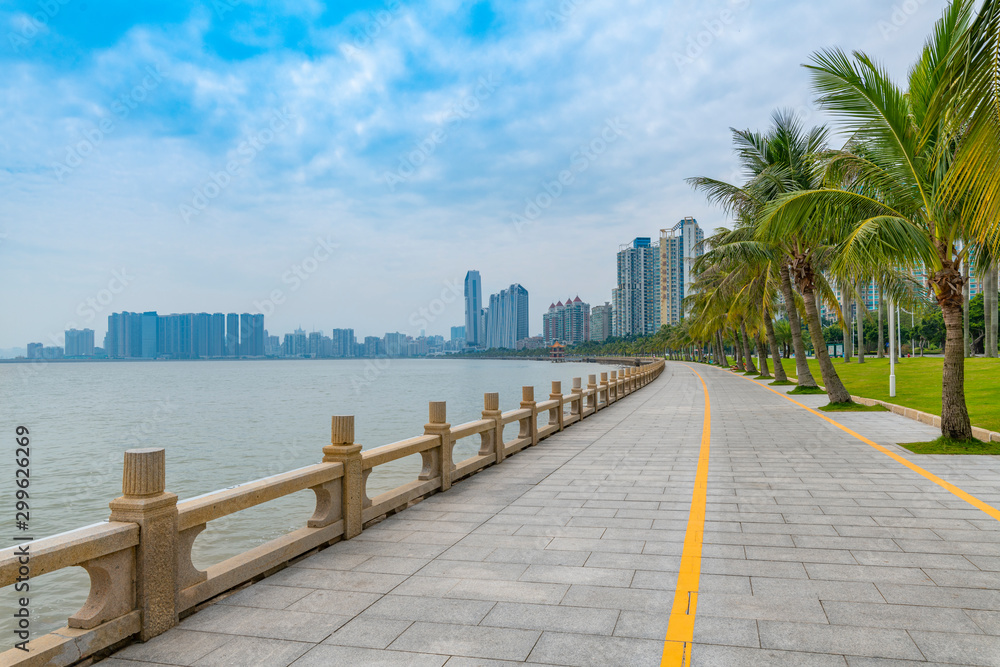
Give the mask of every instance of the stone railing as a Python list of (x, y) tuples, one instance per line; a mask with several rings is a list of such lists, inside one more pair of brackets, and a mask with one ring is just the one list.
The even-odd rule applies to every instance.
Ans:
[[(549, 399), (536, 403), (533, 387), (523, 387), (520, 407), (501, 413), (498, 393), (486, 393), (482, 418), (453, 427), (447, 422), (445, 402), (431, 402), (423, 435), (364, 451), (354, 440), (354, 416), (333, 416), (331, 444), (323, 447), (323, 462), (179, 502), (176, 495), (165, 490), (165, 449), (142, 449), (125, 451), (122, 496), (112, 501), (109, 521), (28, 543), (28, 558), (16, 547), (0, 550), (0, 588), (11, 586), (20, 579), (75, 566), (83, 567), (91, 577), (89, 597), (63, 628), (29, 641), (27, 653), (15, 648), (0, 654), (0, 666), (70, 665), (108, 652), (133, 640), (145, 641), (164, 632), (199, 605), (227, 591), (278, 570), (304, 554), (359, 534), (363, 528), (432, 494), (449, 490), (453, 483), (522, 450), (635, 392), (659, 376), (665, 364), (661, 359), (638, 367), (589, 376), (586, 388), (576, 377), (569, 394), (562, 394), (561, 382), (553, 382)], [(192, 546), (209, 522), (307, 488), (316, 494), (315, 511), (304, 527), (199, 571), (192, 563)], [(415, 454), (422, 456), (422, 467), (417, 479), (369, 499), (366, 489), (369, 475), (376, 467)], [(456, 462), (452, 460), (456, 441), (478, 437), (479, 449), (472, 457)], [(504, 426), (518, 422), (517, 436), (504, 441)]]

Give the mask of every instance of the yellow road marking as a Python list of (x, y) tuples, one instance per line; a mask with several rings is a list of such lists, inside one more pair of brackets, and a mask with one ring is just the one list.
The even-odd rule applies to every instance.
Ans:
[(823, 419), (856, 438), (892, 458), (901, 464), (952, 493), (1000, 522), (1000, 510), (999, 510), (908, 460), (895, 452), (866, 438), (816, 410), (809, 407), (792, 398), (785, 393), (748, 378), (743, 378), (773, 392)]
[(661, 661), (661, 667), (682, 667), (691, 664), (691, 656), (700, 571), (705, 515), (710, 446), (710, 402), (707, 386), (702, 376), (688, 365), (701, 382), (704, 394), (705, 407), (702, 438), (690, 511), (685, 536), (681, 563)]

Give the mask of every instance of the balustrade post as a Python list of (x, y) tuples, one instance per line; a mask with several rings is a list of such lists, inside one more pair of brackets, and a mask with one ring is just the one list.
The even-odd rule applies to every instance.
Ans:
[(590, 394), (587, 398), (587, 409), (593, 413), (597, 411), (598, 396), (597, 385), (596, 381), (597, 377), (595, 373), (588, 376), (588, 390), (590, 390)]
[(177, 494), (165, 492), (165, 450), (160, 448), (126, 450), (124, 454), (122, 496), (110, 502), (110, 521), (137, 523), (139, 527), (139, 542), (135, 550), (135, 584), (136, 606), (141, 612), (140, 640), (144, 642), (166, 631), (178, 623), (178, 614), (176, 606), (177, 582), (176, 554), (178, 538)]
[[(600, 388), (598, 396), (598, 409), (603, 408), (608, 406), (609, 402), (608, 398), (609, 394), (608, 373), (602, 371), (600, 379)], [(600, 399), (603, 394), (603, 404)]]
[(621, 386), (617, 371), (613, 371), (610, 373), (609, 388), (609, 403), (615, 402), (621, 398), (620, 390)]
[(557, 425), (560, 432), (564, 427), (563, 397), (561, 387), (561, 381), (552, 381), (551, 386), (550, 400), (558, 400), (558, 404), (556, 408), (549, 411), (549, 425)]
[(519, 406), (523, 409), (529, 409), (531, 414), (528, 420), (529, 429), (527, 433), (522, 433), (521, 436), (530, 436), (532, 446), (537, 445), (539, 441), (538, 438), (537, 417), (536, 402), (534, 399), (534, 390), (533, 386), (522, 386), (522, 400)]
[(571, 395), (571, 407), (570, 414), (582, 416), (582, 403), (581, 399), (582, 391), (582, 378), (573, 378), (573, 381)]
[(446, 402), (429, 402), (429, 422), (425, 426), (424, 435), (440, 436), (441, 442), (436, 462), (441, 479), (441, 491), (445, 491), (451, 488), (452, 473), (454, 469), (453, 458), (453, 452), (454, 440), (451, 434), (451, 425), (446, 420)]
[(500, 463), (504, 458), (503, 425), (501, 422), (502, 413), (499, 407), (499, 393), (484, 393), (484, 409), (482, 412), (482, 419), (494, 420), (493, 439), (493, 444), (496, 463)]
[(362, 511), (365, 497), (364, 486), (364, 477), (362, 469), (362, 446), (354, 442), (354, 416), (332, 416), (331, 444), (323, 447), (323, 462), (339, 462), (343, 464), (344, 472), (342, 487), (342, 506), (344, 526), (343, 539), (351, 539), (362, 532)]

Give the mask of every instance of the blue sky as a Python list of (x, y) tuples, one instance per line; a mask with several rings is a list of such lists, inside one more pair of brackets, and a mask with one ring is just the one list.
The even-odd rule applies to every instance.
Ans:
[(57, 342), (66, 326), (95, 328), (100, 345), (108, 313), (125, 310), (171, 312), (265, 312), (270, 333), (352, 326), (359, 337), (392, 331), (442, 333), (464, 320), (455, 285), (470, 268), (480, 269), (487, 293), (520, 281), (529, 291), (534, 334), (549, 303), (576, 294), (593, 305), (611, 300), (617, 247), (693, 214), (708, 231), (727, 222), (683, 182), (696, 174), (735, 180), (728, 127), (764, 127), (775, 107), (795, 108), (809, 124), (826, 120), (814, 107), (804, 63), (813, 50), (833, 45), (870, 52), (902, 78), (943, 7), (942, 1), (795, 3), (772, 0), (489, 1), (251, 2), (224, 0), (140, 4), (105, 0), (38, 0), (0, 5), (0, 349)]

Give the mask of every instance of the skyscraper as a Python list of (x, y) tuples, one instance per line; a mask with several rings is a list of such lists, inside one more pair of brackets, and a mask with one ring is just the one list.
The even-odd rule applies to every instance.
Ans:
[(90, 329), (76, 330), (78, 329), (70, 329), (65, 331), (64, 340), (65, 356), (70, 357), (90, 357), (94, 355), (94, 331)]
[(211, 356), (210, 349), (210, 336), (211, 316), (207, 313), (199, 313), (193, 315), (192, 330), (192, 356), (195, 358), (207, 358)]
[(676, 324), (683, 316), (683, 299), (689, 293), (692, 280), (692, 272), (695, 259), (704, 253), (702, 244), (704, 234), (694, 217), (686, 217), (670, 229), (662, 229), (660, 237), (660, 279), (661, 289), (660, 302), (661, 324)]
[(239, 356), (240, 328), (240, 318), (238, 314), (234, 313), (229, 313), (226, 318), (227, 323), (226, 332), (226, 349), (225, 353), (227, 357), (235, 357)]
[(659, 248), (647, 237), (638, 237), (630, 244), (620, 246), (617, 258), (617, 287), (612, 291), (613, 305), (613, 332), (614, 336), (647, 335), (656, 333), (660, 325), (660, 265)]
[(590, 332), (590, 306), (578, 297), (574, 299), (567, 299), (565, 304), (561, 301), (551, 305), (547, 313), (543, 314), (543, 339), (547, 344), (556, 341), (573, 344), (589, 340)]
[(465, 342), (466, 338), (465, 331), (466, 331), (465, 326), (454, 326), (450, 328), (450, 340), (454, 342), (461, 341)]
[(250, 316), (251, 324), (251, 342), (249, 346), (249, 356), (258, 357), (264, 357), (265, 336), (264, 329), (264, 314), (257, 313)]
[(516, 349), (517, 341), (528, 337), (528, 291), (519, 284), (513, 284), (508, 288), (490, 296), (490, 304), (487, 310), (485, 320), (486, 337), (485, 347), (492, 348)]
[(603, 305), (594, 306), (591, 311), (590, 340), (599, 342), (605, 340), (612, 335), (612, 325), (613, 317), (611, 304), (607, 302)]
[(465, 304), (465, 319), (466, 345), (470, 347), (477, 347), (483, 344), (481, 337), (482, 295), (481, 278), (478, 270), (469, 270), (466, 275), (464, 288)]
[(214, 313), (211, 317), (209, 328), (209, 339), (208, 356), (216, 358), (225, 356), (226, 347), (225, 324), (225, 315), (222, 313)]

